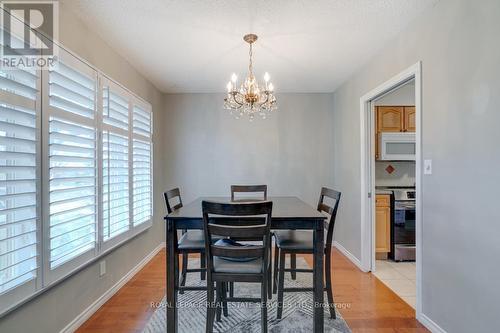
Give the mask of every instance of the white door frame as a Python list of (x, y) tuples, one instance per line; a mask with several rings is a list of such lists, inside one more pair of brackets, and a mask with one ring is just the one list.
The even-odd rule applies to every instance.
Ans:
[(416, 133), (416, 276), (416, 316), (418, 320), (421, 316), (422, 312), (421, 296), (422, 292), (421, 274), (422, 270), (422, 172), (422, 151), (421, 146), (422, 132), (421, 69), (422, 65), (420, 61), (383, 83), (360, 98), (361, 172), (361, 263), (364, 271), (370, 271), (375, 270), (375, 252), (374, 248), (375, 240), (375, 181), (374, 177), (375, 163), (374, 149), (375, 145), (374, 137), (375, 131), (375, 116), (372, 110), (372, 101), (378, 97), (392, 90), (403, 83), (414, 78), (415, 82)]

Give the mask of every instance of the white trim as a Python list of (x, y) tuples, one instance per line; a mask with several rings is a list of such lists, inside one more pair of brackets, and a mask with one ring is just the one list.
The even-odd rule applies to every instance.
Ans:
[(154, 258), (153, 257), (165, 247), (165, 242), (163, 242), (158, 246), (126, 274), (116, 283), (108, 290), (96, 300), (65, 327), (59, 333), (70, 333), (74, 332), (86, 321), (130, 280), (150, 261)]
[(447, 333), (445, 330), (438, 325), (432, 320), (424, 314), (422, 312), (418, 318), (417, 316), (417, 320), (428, 329), (433, 333)]
[(362, 271), (364, 272), (368, 272), (368, 270), (366, 270), (363, 268), (361, 263), (358, 258), (348, 251), (346, 248), (336, 241), (334, 241), (332, 245), (336, 248), (353, 263)]
[[(371, 111), (371, 101), (409, 80), (415, 79), (416, 136), (416, 240), (416, 317), (421, 318), (422, 314), (422, 218), (422, 157), (422, 131), (421, 70), (422, 65), (420, 61), (383, 83), (360, 98), (360, 121), (361, 187), (361, 259), (363, 270), (369, 271), (375, 269), (374, 230), (374, 194), (375, 186), (373, 176), (374, 157), (372, 153), (374, 140), (371, 138), (373, 133), (373, 115), (367, 111)], [(372, 193), (371, 197), (367, 197), (369, 192)], [(372, 142), (372, 147), (367, 146)], [(371, 114), (371, 118), (367, 117)]]

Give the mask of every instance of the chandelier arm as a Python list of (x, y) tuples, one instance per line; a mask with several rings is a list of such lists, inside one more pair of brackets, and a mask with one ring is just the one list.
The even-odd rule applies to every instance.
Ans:
[(266, 97), (265, 101), (261, 102), (259, 102), (258, 106), (259, 104), (259, 108), (260, 107), (265, 104), (269, 101), (269, 94), (267, 93), (265, 93)]
[(225, 100), (227, 103), (226, 108), (234, 110), (234, 109), (238, 109), (241, 108), (242, 105), (235, 100), (234, 95), (235, 94), (228, 94), (228, 97), (225, 98)]
[(237, 96), (241, 96), (242, 95), (237, 92), (233, 94), (232, 95), (234, 103), (236, 103), (239, 107), (237, 108), (241, 108), (244, 104), (243, 102), (239, 101), (238, 102)]
[(239, 97), (239, 99), (238, 103), (243, 104), (241, 105), (246, 105), (247, 103), (246, 98), (245, 100), (245, 95), (240, 93), (239, 94), (238, 92), (237, 97)]

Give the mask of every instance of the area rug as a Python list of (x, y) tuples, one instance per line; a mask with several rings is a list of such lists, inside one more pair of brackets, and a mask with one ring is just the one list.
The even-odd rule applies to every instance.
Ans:
[[(281, 320), (276, 320), (276, 309), (277, 295), (273, 294), (273, 299), (268, 302), (268, 326), (269, 332), (278, 333), (288, 332), (293, 333), (312, 332), (313, 316), (313, 297), (312, 292), (285, 292), (283, 315)], [(258, 304), (246, 303), (228, 303), (229, 317), (222, 316), (221, 321), (214, 324), (214, 332), (248, 333), (249, 332), (261, 332), (261, 318)], [(178, 296), (179, 308), (178, 307), (179, 333), (205, 332), (206, 309), (205, 305), (206, 299), (206, 291), (186, 291)], [(166, 332), (166, 302), (164, 297), (161, 303), (155, 305), (157, 309), (152, 316), (143, 333), (155, 333)], [(347, 324), (338, 311), (336, 320), (330, 319), (329, 310), (325, 306), (325, 318), (324, 322), (325, 332), (351, 332)], [(260, 284), (238, 283), (235, 286), (235, 297), (260, 297)], [(288, 272), (285, 276), (285, 287), (312, 287), (312, 273), (297, 273), (297, 280), (292, 280)], [(189, 273), (185, 285), (196, 286), (204, 285), (206, 281), (201, 281), (198, 273)], [(297, 268), (308, 268), (307, 264), (303, 258), (297, 258)], [(200, 267), (197, 259), (189, 260), (189, 267)]]

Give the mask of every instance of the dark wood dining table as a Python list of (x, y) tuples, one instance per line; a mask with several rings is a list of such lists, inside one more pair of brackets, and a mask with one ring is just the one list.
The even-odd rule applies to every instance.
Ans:
[[(314, 234), (313, 239), (314, 244), (313, 263), (313, 303), (314, 309), (313, 332), (324, 332), (324, 283), (323, 279), (324, 269), (324, 222), (327, 217), (297, 197), (270, 197), (267, 199), (273, 202), (271, 229), (312, 230)], [(175, 260), (177, 253), (177, 230), (190, 229), (203, 229), (203, 223), (201, 203), (203, 200), (221, 202), (231, 202), (230, 197), (201, 197), (166, 216), (167, 268), (167, 293), (166, 297), (167, 313), (167, 333), (177, 332), (178, 323), (177, 292), (175, 288)]]

